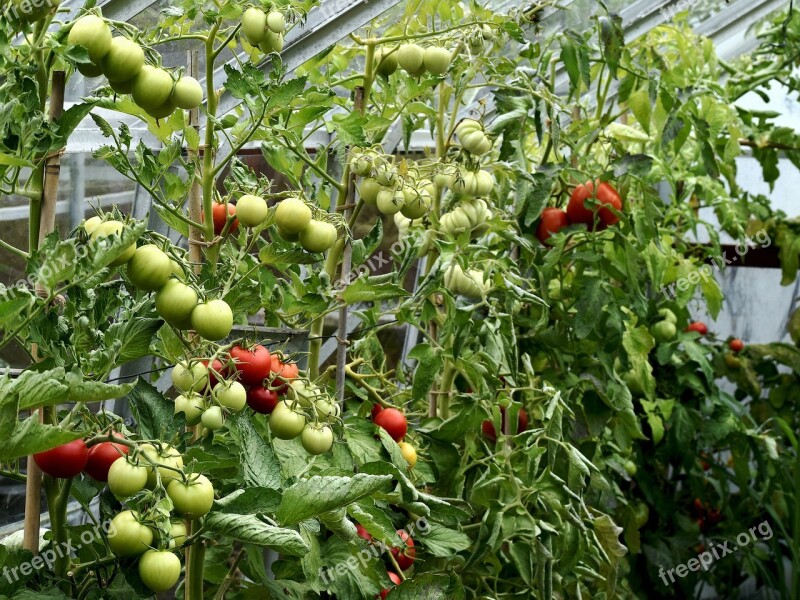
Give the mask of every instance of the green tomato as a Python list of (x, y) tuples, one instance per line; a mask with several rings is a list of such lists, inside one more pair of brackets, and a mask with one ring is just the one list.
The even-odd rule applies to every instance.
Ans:
[(456, 128), (455, 131), (456, 134), (459, 138), (469, 133), (477, 131), (483, 131), (483, 127), (481, 122), (470, 118), (466, 118), (461, 121)]
[(637, 528), (643, 527), (647, 522), (649, 518), (649, 507), (646, 503), (642, 502), (638, 502), (634, 508), (634, 517)]
[[(98, 240), (102, 238), (107, 238), (115, 235), (120, 236), (125, 227), (122, 222), (114, 220), (109, 220), (101, 223), (95, 228), (91, 235), (92, 240)], [(134, 255), (136, 251), (136, 244), (132, 244), (119, 256), (108, 264), (112, 267), (120, 266), (128, 262)]]
[(146, 111), (153, 111), (165, 105), (170, 98), (174, 87), (174, 82), (170, 74), (165, 70), (148, 65), (144, 65), (138, 76), (133, 81), (131, 92), (132, 97), (135, 103)]
[(77, 69), (84, 77), (89, 78), (95, 78), (99, 77), (103, 75), (103, 70), (101, 66), (90, 63), (81, 63), (77, 65)]
[(173, 553), (169, 551), (149, 550), (142, 555), (139, 560), (138, 569), (139, 574), (142, 581), (150, 590), (157, 593), (164, 592), (173, 588), (180, 578), (181, 568), (181, 563), (179, 558)]
[(494, 188), (494, 179), (491, 173), (484, 170), (480, 170), (475, 173), (476, 181), (475, 194), (480, 197), (486, 197), (490, 195)]
[(216, 341), (223, 339), (229, 335), (233, 326), (233, 315), (230, 307), (224, 300), (216, 299), (205, 303), (198, 304), (191, 313), (191, 324), (193, 329), (202, 337), (207, 340)]
[(122, 456), (114, 461), (109, 469), (108, 478), (108, 485), (109, 489), (115, 497), (122, 499), (128, 498), (136, 494), (145, 488), (148, 478), (148, 468), (138, 462), (130, 462), (127, 457)]
[(452, 211), (444, 214), (440, 219), (440, 230), (444, 233), (450, 236), (456, 237), (461, 234), (472, 230), (472, 225), (468, 216), (461, 207), (457, 207)]
[(153, 533), (150, 527), (139, 522), (139, 514), (133, 511), (127, 510), (116, 515), (111, 521), (107, 540), (112, 551), (119, 557), (130, 557), (137, 556), (147, 551), (153, 540)]
[(182, 521), (172, 521), (170, 526), (169, 535), (169, 549), (179, 548), (183, 545), (187, 537), (187, 529), (185, 523)]
[(311, 253), (321, 253), (326, 251), (332, 247), (336, 242), (338, 238), (338, 233), (335, 226), (330, 223), (322, 221), (311, 220), (309, 226), (299, 233), (299, 240), (304, 249)]
[(677, 325), (677, 318), (673, 311), (667, 308), (663, 308), (658, 311), (659, 316), (664, 320), (672, 323)]
[(354, 153), (350, 160), (350, 166), (351, 172), (359, 176), (366, 176), (370, 174), (372, 169), (372, 161), (370, 155), (359, 151)]
[(627, 460), (624, 464), (624, 468), (627, 474), (632, 477), (636, 475), (637, 471), (637, 466), (632, 460)]
[(166, 444), (162, 444), (160, 454), (156, 447), (149, 443), (140, 446), (140, 452), (144, 458), (142, 464), (146, 465), (148, 469), (147, 487), (153, 489), (156, 484), (159, 474), (163, 486), (167, 486), (170, 481), (180, 476), (179, 471), (183, 469), (183, 462), (182, 457), (176, 449)]
[(266, 19), (266, 24), (270, 31), (276, 34), (282, 34), (286, 29), (286, 24), (284, 15), (281, 12), (272, 10), (268, 13)]
[(245, 195), (238, 199), (236, 206), (236, 215), (240, 223), (246, 227), (255, 227), (260, 225), (266, 220), (268, 213), (268, 207), (266, 202), (263, 198), (253, 195)]
[(99, 64), (109, 51), (112, 44), (112, 33), (110, 28), (107, 24), (104, 19), (94, 15), (86, 15), (77, 20), (73, 25), (68, 35), (67, 42), (73, 46), (82, 46), (87, 50), (90, 60), (95, 64)]
[(462, 146), (471, 154), (478, 156), (484, 155), (490, 151), (492, 147), (491, 141), (483, 131), (479, 131), (475, 130), (465, 134), (463, 136), (459, 136)]
[(379, 47), (375, 52), (374, 62), (377, 68), (377, 72), (382, 76), (387, 78), (397, 71), (398, 66), (397, 51), (386, 51)]
[(175, 84), (171, 96), (171, 101), (176, 107), (187, 110), (191, 110), (199, 107), (203, 100), (204, 94), (202, 86), (195, 78), (188, 76), (182, 76)]
[(199, 392), (205, 387), (208, 381), (208, 371), (206, 366), (200, 361), (196, 361), (189, 364), (185, 362), (179, 362), (173, 368), (171, 374), (171, 380), (176, 389), (182, 392)]
[(214, 499), (214, 488), (206, 476), (198, 474), (189, 475), (187, 482), (177, 479), (171, 481), (167, 488), (167, 494), (172, 501), (176, 511), (190, 519), (197, 519), (207, 514), (211, 509)]
[(203, 412), (201, 419), (202, 425), (212, 432), (220, 429), (224, 426), (224, 416), (221, 407), (217, 406), (212, 406)]
[(376, 205), (378, 209), (382, 214), (389, 215), (393, 215), (401, 211), (405, 204), (405, 196), (401, 190), (396, 190), (388, 188), (385, 188), (378, 193)]
[(137, 249), (127, 265), (127, 271), (128, 277), (135, 287), (144, 291), (154, 291), (164, 287), (172, 273), (171, 258), (155, 245), (145, 245)]
[(330, 450), (333, 444), (333, 433), (330, 427), (325, 425), (321, 426), (310, 424), (306, 424), (301, 434), (301, 443), (303, 447), (309, 454), (316, 455), (324, 454)]
[(413, 220), (422, 218), (429, 212), (432, 205), (432, 198), (428, 190), (423, 189), (414, 193), (410, 199), (406, 196), (405, 202), (401, 210), (402, 214), (406, 217)]
[(242, 411), (246, 405), (247, 397), (247, 392), (243, 385), (236, 381), (224, 381), (217, 384), (213, 390), (213, 394), (217, 401), (220, 405), (237, 413)]
[(93, 216), (85, 221), (83, 225), (84, 230), (90, 235), (94, 233), (97, 229), (103, 222), (101, 217), (97, 216)]
[(274, 32), (267, 28), (264, 42), (260, 43), (259, 47), (265, 54), (276, 53), (280, 53), (284, 46), (284, 39), (283, 34)]
[(286, 440), (294, 439), (303, 432), (306, 422), (305, 416), (289, 408), (285, 401), (280, 401), (270, 415), (269, 420), (269, 426), (273, 436), (279, 439)]
[(312, 220), (312, 214), (311, 210), (300, 198), (294, 197), (290, 197), (285, 199), (278, 204), (275, 211), (275, 220), (280, 231), (290, 234), (298, 234), (308, 228)]
[(387, 187), (394, 187), (397, 182), (398, 176), (397, 170), (389, 163), (384, 159), (382, 159), (374, 165), (375, 177), (376, 181), (381, 185)]
[(114, 92), (118, 95), (125, 95), (131, 93), (134, 79), (124, 82), (115, 82), (109, 81), (109, 85)]
[(262, 10), (257, 8), (251, 7), (244, 12), (242, 19), (242, 31), (250, 44), (256, 46), (265, 41), (267, 29), (267, 14)]
[(664, 343), (674, 340), (677, 334), (677, 330), (675, 324), (667, 320), (663, 320), (652, 325), (650, 329), (651, 333), (657, 342)]
[(378, 194), (384, 188), (377, 181), (377, 180), (371, 177), (366, 177), (360, 181), (357, 187), (359, 195), (364, 202), (369, 205), (376, 205)]
[(449, 50), (439, 47), (429, 47), (424, 52), (424, 68), (430, 73), (434, 75), (440, 76), (447, 72), (450, 66), (452, 58)]
[(400, 46), (397, 52), (397, 57), (399, 65), (408, 73), (413, 76), (419, 75), (424, 69), (424, 64), (425, 50), (417, 44), (408, 43)]
[(191, 326), (190, 318), (198, 302), (198, 297), (194, 289), (176, 279), (169, 279), (165, 285), (155, 293), (155, 306), (158, 313), (164, 320), (175, 327), (182, 329), (187, 329)]
[(191, 393), (187, 395), (178, 395), (175, 399), (174, 414), (184, 413), (186, 422), (190, 426), (197, 425), (201, 420), (202, 415), (206, 407), (203, 397), (198, 394)]
[(645, 393), (644, 383), (635, 371), (632, 370), (627, 372), (623, 375), (623, 379), (630, 391), (635, 396), (643, 396)]
[(328, 419), (332, 419), (338, 417), (340, 413), (340, 409), (338, 404), (325, 398), (321, 398), (316, 401), (315, 405), (317, 412), (320, 416)]
[[(109, 82), (115, 83), (132, 82), (140, 74), (145, 62), (145, 55), (141, 45), (125, 37), (115, 37), (112, 41), (109, 51), (104, 58), (101, 65), (104, 73)], [(129, 89), (123, 93), (131, 93)]]
[(163, 105), (155, 109), (150, 109), (146, 110), (147, 114), (153, 118), (157, 120), (161, 120), (169, 118), (175, 111), (176, 107), (172, 100), (168, 99)]

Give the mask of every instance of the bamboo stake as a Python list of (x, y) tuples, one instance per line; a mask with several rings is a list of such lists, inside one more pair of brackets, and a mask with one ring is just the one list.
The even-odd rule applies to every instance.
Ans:
[[(345, 303), (339, 310), (339, 319), (337, 337), (336, 384), (337, 392), (337, 400), (343, 408), (346, 376), (345, 369), (347, 360), (348, 334), (347, 327), (348, 307)], [(340, 277), (345, 281), (349, 278), (352, 265), (352, 245), (346, 240), (343, 252), (341, 271)], [(356, 177), (354, 173), (350, 173), (345, 206), (350, 206), (351, 200), (355, 198), (356, 188)], [(363, 112), (364, 102), (364, 88), (360, 86), (355, 89), (354, 109), (359, 112)], [(343, 215), (345, 222), (349, 222), (351, 208), (345, 208)]]
[[(36, 555), (39, 550), (39, 542), (41, 503), (42, 473), (30, 455), (27, 460), (27, 472), (23, 546)], [(54, 231), (59, 180), (61, 167), (61, 151), (48, 155), (45, 164), (45, 175), (39, 225), (39, 235), (37, 247), (41, 245), (48, 234)], [(54, 71), (52, 77), (51, 95), (48, 119), (52, 122), (62, 118), (64, 104), (65, 71)], [(38, 347), (34, 344), (31, 351), (32, 356), (38, 361)], [(40, 296), (46, 293), (37, 282), (36, 291)], [(44, 411), (40, 409), (38, 413), (40, 422), (44, 422)]]

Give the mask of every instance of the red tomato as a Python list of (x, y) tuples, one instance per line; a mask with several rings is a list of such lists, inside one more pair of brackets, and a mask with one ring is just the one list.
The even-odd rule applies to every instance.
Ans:
[(684, 331), (691, 332), (693, 331), (698, 333), (702, 336), (705, 336), (708, 332), (708, 327), (704, 323), (700, 322), (691, 322)]
[[(494, 421), (486, 419), (482, 423), (482, 431), (485, 437), (492, 442), (496, 442), (497, 437), (493, 422)], [(521, 408), (518, 414), (518, 420), (517, 433), (527, 430), (529, 420), (527, 413), (524, 408)], [(501, 417), (501, 422), (503, 430), (505, 430), (506, 418), (506, 408), (502, 406), (500, 407)]]
[(367, 531), (364, 527), (359, 524), (356, 524), (357, 535), (363, 539), (367, 541), (372, 541), (372, 536)]
[(371, 416), (374, 422), (375, 417), (383, 410), (383, 407), (379, 404), (374, 404), (371, 411)]
[(597, 211), (601, 225), (605, 227), (617, 223), (619, 219), (606, 205), (612, 207), (618, 211), (622, 211), (622, 201), (617, 191), (609, 183), (597, 181), (593, 182), (589, 181), (584, 184), (576, 186), (571, 195), (566, 212), (571, 223), (584, 223), (592, 227), (594, 223), (594, 212), (585, 206), (585, 201), (593, 197), (599, 207)]
[(250, 348), (244, 348), (238, 345), (231, 348), (230, 355), (234, 362), (235, 368), (238, 372), (240, 381), (245, 384), (257, 386), (263, 384), (263, 380), (269, 376), (271, 364), (271, 356), (268, 349), (258, 343)]
[(402, 412), (395, 408), (386, 408), (379, 412), (373, 419), (374, 423), (385, 430), (396, 441), (401, 441), (407, 432), (407, 420)]
[(256, 412), (262, 414), (271, 414), (277, 405), (280, 399), (278, 393), (274, 390), (267, 389), (262, 386), (256, 386), (249, 389), (247, 393), (247, 403), (250, 408)]
[[(235, 215), (236, 209), (235, 205), (215, 202), (212, 209), (212, 215), (214, 226), (214, 231), (216, 235), (220, 235), (222, 232), (226, 224), (228, 214)], [(238, 220), (234, 219), (228, 232), (232, 233), (238, 230), (239, 225)], [(205, 218), (203, 214), (203, 219)]]
[(740, 339), (737, 338), (730, 341), (729, 343), (729, 347), (732, 351), (737, 353), (742, 351), (745, 346), (744, 342)]
[(400, 568), (404, 571), (410, 568), (414, 562), (416, 553), (413, 540), (405, 530), (397, 530), (397, 532), (400, 537), (405, 543), (405, 548), (392, 548), (391, 552), (398, 564)]
[[(87, 462), (83, 471), (93, 479), (100, 482), (107, 482), (109, 470), (112, 464), (119, 458), (129, 453), (129, 447), (123, 444), (108, 442), (102, 442), (89, 449)], [(124, 439), (121, 434), (115, 434), (116, 438)]]
[(52, 477), (67, 479), (77, 476), (85, 467), (88, 460), (88, 449), (83, 439), (78, 439), (58, 447), (33, 455), (35, 462), (44, 473)]
[[(387, 572), (390, 579), (395, 585), (399, 585), (402, 581), (400, 577), (396, 573), (392, 572)], [(380, 598), (383, 600), (387, 597), (390, 591), (389, 589), (383, 589), (380, 594)]]
[(271, 387), (279, 394), (286, 394), (289, 388), (289, 383), (299, 377), (299, 366), (295, 363), (284, 363), (279, 355), (272, 355), (270, 371), (271, 371)]
[(548, 239), (554, 234), (558, 233), (562, 229), (570, 225), (570, 221), (566, 212), (560, 209), (550, 207), (544, 209), (536, 233), (537, 238), (543, 245), (548, 245)]
[(203, 365), (207, 367), (209, 380), (208, 389), (213, 389), (220, 381), (211, 369), (212, 369), (222, 377), (225, 378), (228, 374), (223, 362), (218, 359), (214, 359), (209, 368), (209, 361), (206, 360), (202, 361)]

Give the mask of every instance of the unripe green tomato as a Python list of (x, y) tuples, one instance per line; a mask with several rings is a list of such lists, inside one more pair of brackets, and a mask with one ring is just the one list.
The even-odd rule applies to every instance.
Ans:
[(632, 394), (636, 396), (641, 396), (645, 394), (644, 383), (635, 371), (632, 370), (627, 372), (623, 375), (623, 379)]
[(148, 550), (140, 559), (138, 565), (138, 569), (141, 580), (150, 590), (156, 593), (164, 592), (173, 588), (180, 578), (181, 568), (181, 563), (179, 558), (170, 551)]
[(366, 177), (360, 181), (357, 187), (359, 195), (364, 202), (369, 205), (376, 205), (378, 193), (384, 188), (372, 177)]
[(83, 227), (86, 232), (91, 235), (103, 222), (100, 216), (93, 216), (88, 219), (84, 222)]
[(144, 65), (139, 74), (133, 81), (131, 89), (131, 94), (133, 99), (136, 104), (146, 111), (152, 111), (163, 107), (171, 97), (174, 85), (174, 82), (170, 74), (165, 70), (148, 65)]
[(312, 210), (299, 198), (291, 197), (285, 199), (278, 204), (275, 211), (275, 221), (280, 230), (289, 234), (298, 234), (308, 228), (312, 219)]
[(474, 172), (462, 170), (459, 177), (455, 177), (450, 187), (454, 193), (469, 196), (474, 196), (475, 194), (477, 183), (477, 179)]
[(127, 456), (121, 456), (110, 465), (108, 476), (108, 486), (113, 495), (120, 499), (126, 499), (136, 494), (144, 489), (147, 483), (148, 477), (148, 469), (138, 461), (134, 462), (130, 462)]
[(447, 49), (439, 47), (428, 47), (424, 53), (424, 68), (431, 74), (439, 76), (444, 74), (449, 69), (451, 62), (451, 54)]
[(95, 78), (99, 77), (103, 75), (103, 70), (101, 66), (90, 63), (81, 63), (77, 65), (77, 70), (86, 78)]
[(187, 531), (185, 523), (182, 521), (172, 521), (170, 526), (169, 535), (169, 549), (180, 548), (184, 543), (187, 537)]
[(247, 392), (243, 385), (236, 381), (225, 381), (217, 384), (212, 391), (215, 398), (220, 405), (236, 413), (240, 412), (245, 408), (247, 399)]
[(374, 163), (375, 179), (381, 185), (387, 187), (393, 187), (397, 182), (398, 175), (396, 169), (390, 164), (384, 160), (380, 162)]
[(182, 362), (177, 363), (173, 368), (171, 374), (171, 379), (176, 389), (182, 392), (199, 392), (206, 387), (208, 380), (208, 371), (206, 366), (200, 361), (196, 361), (189, 364)]
[[(183, 462), (182, 457), (176, 449), (166, 444), (162, 444), (160, 454), (156, 447), (148, 443), (142, 445), (139, 449), (142, 456), (141, 464), (148, 468), (148, 474), (147, 487), (151, 489), (156, 486), (157, 478), (157, 474), (161, 476), (162, 485), (166, 486), (173, 479), (179, 476), (178, 471), (183, 469)], [(157, 463), (155, 467), (150, 463)]]
[(250, 44), (256, 46), (264, 42), (266, 38), (267, 26), (267, 16), (265, 12), (259, 8), (251, 7), (244, 12), (242, 19), (242, 31)]
[(157, 120), (163, 120), (168, 118), (176, 111), (176, 107), (172, 100), (168, 99), (164, 104), (159, 107), (155, 109), (150, 109), (146, 110), (147, 114), (153, 118)]
[(259, 196), (251, 195), (245, 195), (238, 199), (236, 206), (236, 214), (239, 221), (244, 227), (256, 227), (262, 224), (266, 220), (268, 213), (268, 206), (265, 200)]
[(471, 154), (477, 156), (481, 156), (487, 153), (491, 150), (492, 145), (490, 140), (483, 131), (473, 131), (458, 137), (459, 138), (463, 147)]
[(213, 486), (207, 477), (201, 474), (193, 474), (188, 477), (187, 483), (180, 479), (174, 479), (167, 487), (167, 494), (172, 501), (176, 511), (190, 519), (196, 519), (204, 516), (211, 510), (214, 499), (214, 490)]
[(299, 233), (299, 241), (305, 250), (312, 253), (321, 253), (327, 251), (335, 244), (338, 237), (338, 233), (335, 226), (327, 222), (314, 220), (312, 219), (308, 227)]
[(132, 90), (134, 79), (128, 81), (122, 82), (117, 82), (109, 81), (110, 88), (114, 91), (116, 95), (123, 95), (130, 94)]
[(206, 408), (204, 398), (198, 394), (190, 393), (186, 395), (181, 394), (175, 398), (174, 414), (184, 413), (186, 422), (189, 426), (193, 426), (199, 424), (203, 413)]
[(480, 197), (485, 197), (490, 195), (494, 188), (494, 179), (491, 173), (484, 170), (480, 170), (475, 173), (476, 181), (475, 194)]
[(321, 417), (331, 419), (338, 417), (340, 413), (340, 409), (338, 404), (328, 399), (322, 398), (316, 401), (315, 405), (317, 412)]
[(482, 123), (474, 119), (464, 118), (458, 125), (455, 130), (456, 135), (460, 138), (465, 135), (477, 131), (483, 131)]
[(673, 311), (667, 308), (663, 308), (658, 311), (659, 316), (664, 320), (672, 323), (677, 324), (677, 318)]
[[(124, 229), (124, 225), (121, 221), (109, 220), (101, 223), (95, 228), (91, 235), (92, 239), (96, 240), (109, 237), (113, 235), (120, 235)], [(136, 251), (135, 243), (130, 246), (119, 256), (108, 264), (112, 267), (120, 266), (128, 262), (134, 255)]]
[(740, 358), (731, 353), (725, 353), (724, 358), (726, 365), (732, 370), (738, 370), (742, 367), (742, 362)]
[(127, 265), (127, 271), (128, 277), (136, 288), (145, 291), (156, 291), (165, 285), (172, 273), (172, 267), (170, 257), (156, 246), (152, 244), (138, 247)]
[(288, 407), (284, 401), (280, 401), (270, 415), (269, 422), (269, 426), (273, 436), (279, 439), (286, 440), (293, 439), (302, 433), (305, 427), (306, 421), (304, 416)]
[(378, 48), (375, 53), (375, 63), (377, 66), (377, 70), (380, 75), (387, 78), (396, 72), (398, 66), (397, 51), (385, 50), (382, 48)]
[(649, 518), (649, 507), (646, 503), (642, 502), (637, 502), (634, 508), (634, 514), (635, 522), (638, 528), (643, 527), (647, 522)]
[(677, 330), (675, 324), (667, 320), (663, 320), (654, 324), (650, 329), (653, 336), (658, 343), (665, 343), (674, 340), (677, 334)]
[(306, 424), (301, 434), (301, 444), (308, 453), (314, 455), (320, 455), (329, 451), (333, 444), (333, 433), (330, 427), (326, 425), (320, 426), (312, 424)]
[(204, 95), (202, 86), (194, 77), (186, 76), (182, 76), (175, 84), (171, 96), (171, 100), (176, 107), (187, 110), (191, 110), (199, 107), (203, 100)]
[(636, 475), (637, 471), (637, 466), (632, 460), (627, 460), (624, 464), (624, 468), (627, 474), (632, 477)]
[(401, 211), (405, 204), (405, 197), (402, 191), (398, 190), (383, 190), (378, 194), (377, 203), (377, 208), (382, 214), (391, 215)]
[[(145, 63), (145, 56), (142, 47), (137, 43), (125, 37), (114, 37), (109, 50), (101, 64), (104, 75), (112, 83), (132, 82), (140, 73)], [(131, 93), (129, 89), (123, 93)]]
[(428, 213), (432, 205), (432, 198), (430, 194), (427, 190), (422, 190), (415, 194), (415, 196), (410, 200), (407, 198), (401, 210), (402, 214), (408, 218), (413, 219), (420, 219)]
[(350, 163), (351, 172), (359, 176), (367, 176), (371, 173), (372, 167), (372, 161), (369, 155), (362, 152), (355, 152), (351, 158)]
[(460, 207), (456, 207), (453, 211), (443, 214), (440, 220), (440, 230), (444, 233), (451, 236), (456, 237), (465, 232), (471, 231), (472, 225), (465, 211)]
[(191, 327), (190, 317), (198, 303), (197, 293), (189, 286), (176, 279), (169, 279), (165, 285), (156, 292), (155, 299), (156, 310), (163, 319), (175, 327), (185, 329)]
[(281, 12), (272, 10), (268, 13), (267, 18), (267, 26), (273, 33), (277, 34), (281, 34), (285, 31), (286, 27), (285, 17)]
[(290, 242), (295, 243), (299, 242), (299, 234), (295, 233), (290, 233), (278, 228), (278, 235), (286, 241)]
[(425, 50), (419, 45), (411, 43), (407, 43), (400, 46), (397, 52), (397, 57), (399, 65), (412, 76), (420, 75), (424, 69), (424, 64)]
[(221, 407), (217, 406), (212, 406), (204, 411), (201, 418), (202, 425), (212, 432), (220, 429), (224, 426), (224, 416)]
[(68, 35), (68, 44), (75, 46), (82, 46), (87, 50), (90, 60), (95, 64), (99, 64), (109, 51), (112, 43), (112, 32), (105, 20), (95, 15), (85, 15), (77, 20), (73, 25)]
[(268, 29), (267, 28), (265, 40), (259, 44), (259, 48), (266, 54), (274, 53), (279, 53), (282, 51), (284, 44), (284, 39), (282, 34), (277, 34)]
[(127, 510), (117, 514), (110, 523), (107, 541), (113, 553), (120, 557), (130, 557), (137, 556), (147, 551), (153, 540), (153, 533), (150, 527), (139, 522), (139, 513)]
[(205, 339), (213, 341), (217, 341), (221, 340), (229, 335), (233, 326), (233, 314), (231, 308), (224, 300), (219, 299), (215, 299), (204, 303), (199, 303), (194, 309), (191, 314), (191, 323), (192, 327), (199, 335)]

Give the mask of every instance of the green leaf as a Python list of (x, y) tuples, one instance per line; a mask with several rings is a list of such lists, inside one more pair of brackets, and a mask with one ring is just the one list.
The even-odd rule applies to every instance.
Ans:
[(174, 418), (174, 403), (166, 398), (154, 387), (143, 379), (139, 378), (134, 388), (128, 395), (131, 410), (137, 422), (141, 436), (146, 439), (153, 439), (172, 440), (179, 432), (179, 424)]
[(36, 453), (45, 451), (84, 437), (87, 433), (76, 431), (66, 431), (57, 426), (39, 424), (39, 414), (34, 414), (26, 419), (17, 423), (10, 438), (6, 438), (0, 448), (0, 462), (9, 462), (18, 458)]
[(341, 294), (343, 301), (349, 305), (356, 304), (362, 302), (375, 302), (397, 298), (406, 297), (410, 295), (407, 291), (393, 282), (383, 281), (378, 281), (373, 277), (367, 278), (358, 278), (347, 287)]
[(417, 365), (415, 369), (412, 390), (412, 397), (417, 400), (425, 398), (435, 382), (438, 378), (443, 367), (444, 361), (440, 350), (434, 348), (426, 343), (417, 346), (409, 352), (408, 358), (417, 361)]
[(453, 556), (462, 551), (467, 550), (471, 547), (472, 543), (471, 539), (464, 533), (447, 528), (438, 524), (429, 522), (427, 530), (423, 534), (423, 541), (426, 552), (438, 557), (448, 557)]
[(465, 600), (466, 596), (465, 591), (458, 577), (436, 574), (425, 573), (406, 580), (401, 585), (392, 588), (386, 600)]
[(214, 502), (215, 511), (221, 513), (244, 514), (250, 514), (263, 513), (274, 514), (280, 503), (280, 492), (273, 488), (251, 488), (239, 489), (226, 496)]
[(75, 372), (71, 372), (66, 374), (66, 379), (69, 386), (69, 402), (98, 402), (106, 400), (121, 398), (131, 393), (137, 383), (134, 382), (118, 385), (108, 384), (99, 382), (83, 380), (81, 375)]
[(247, 543), (270, 548), (278, 552), (292, 556), (302, 556), (310, 549), (299, 533), (293, 530), (270, 525), (260, 520), (254, 515), (246, 515), (211, 512), (204, 518), (204, 525), (208, 532), (223, 535)]
[(34, 165), (30, 161), (14, 156), (4, 153), (0, 152), (0, 165), (14, 167), (25, 167), (32, 168)]
[(285, 491), (279, 508), (276, 514), (278, 520), (285, 525), (297, 523), (306, 519), (347, 505), (380, 491), (385, 491), (388, 487), (392, 478), (388, 476), (377, 476), (361, 474), (357, 474), (352, 477), (322, 476), (315, 476), (296, 484)]
[(650, 134), (651, 116), (651, 102), (648, 90), (644, 86), (631, 94), (628, 99), (628, 104), (636, 120), (646, 133)]
[(238, 414), (227, 422), (232, 433), (238, 440), (238, 446), (241, 451), (241, 461), (245, 481), (249, 486), (279, 489), (282, 481), (279, 463), (272, 448), (256, 430), (246, 414)]

